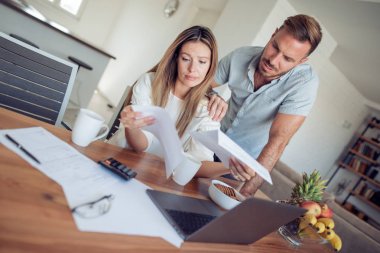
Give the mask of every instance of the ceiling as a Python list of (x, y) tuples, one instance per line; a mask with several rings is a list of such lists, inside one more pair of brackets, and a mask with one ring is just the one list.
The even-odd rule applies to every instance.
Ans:
[(380, 108), (380, 79), (376, 73), (380, 74), (380, 0), (365, 1), (355, 0), (288, 0), (291, 5), (300, 13), (310, 14), (320, 21), (334, 38), (338, 44), (330, 59), (365, 98), (369, 100), (373, 107)]

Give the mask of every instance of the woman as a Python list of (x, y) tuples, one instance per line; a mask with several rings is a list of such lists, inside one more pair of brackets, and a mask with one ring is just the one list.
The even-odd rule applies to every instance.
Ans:
[(176, 124), (176, 128), (186, 155), (190, 159), (202, 162), (196, 176), (209, 177), (230, 173), (221, 163), (213, 163), (213, 152), (191, 138), (190, 133), (194, 131), (203, 131), (219, 129), (219, 122), (213, 121), (209, 115), (207, 108), (208, 102), (207, 94), (211, 91), (211, 85), (216, 70), (218, 58), (216, 41), (214, 36), (208, 28), (200, 26), (193, 26), (183, 31), (168, 48), (163, 57), (156, 66), (147, 73), (143, 74), (133, 86), (126, 106), (121, 113), (121, 129), (109, 141), (123, 147), (129, 147), (137, 152), (144, 151), (163, 156), (159, 142), (151, 133), (141, 130), (141, 127), (154, 123), (154, 117), (142, 117), (138, 112), (134, 112), (131, 105), (152, 105), (159, 106), (165, 109)]

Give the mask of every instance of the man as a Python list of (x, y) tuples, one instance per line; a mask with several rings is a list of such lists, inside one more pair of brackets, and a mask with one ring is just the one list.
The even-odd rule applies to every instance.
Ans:
[[(221, 129), (232, 139), (267, 169), (271, 171), (283, 152), (286, 146), (292, 137), (301, 126), (311, 109), (316, 97), (318, 84), (318, 78), (309, 65), (304, 63), (309, 59), (307, 57), (315, 50), (322, 38), (321, 27), (315, 19), (306, 15), (296, 15), (286, 19), (281, 27), (275, 30), (271, 38), (264, 48), (256, 47), (243, 47), (235, 50), (221, 59), (215, 79), (217, 84), (223, 84), (228, 83), (231, 93), (227, 113), (221, 124)], [(253, 195), (263, 182), (262, 178), (257, 175), (248, 167), (235, 159), (231, 159), (230, 168), (234, 177), (245, 182), (240, 192), (247, 196)]]

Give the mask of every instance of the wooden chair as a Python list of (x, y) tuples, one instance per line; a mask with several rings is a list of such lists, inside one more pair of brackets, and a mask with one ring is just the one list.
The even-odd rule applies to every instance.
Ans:
[(62, 119), (67, 106), (78, 67), (74, 64), (56, 57), (39, 49), (29, 45), (12, 37), (0, 32), (0, 106), (57, 126), (61, 125)]

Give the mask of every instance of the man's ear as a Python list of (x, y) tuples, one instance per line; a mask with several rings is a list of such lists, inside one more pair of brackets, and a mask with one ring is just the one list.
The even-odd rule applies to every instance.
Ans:
[(305, 57), (301, 59), (299, 64), (305, 63), (309, 58), (307, 57)]

